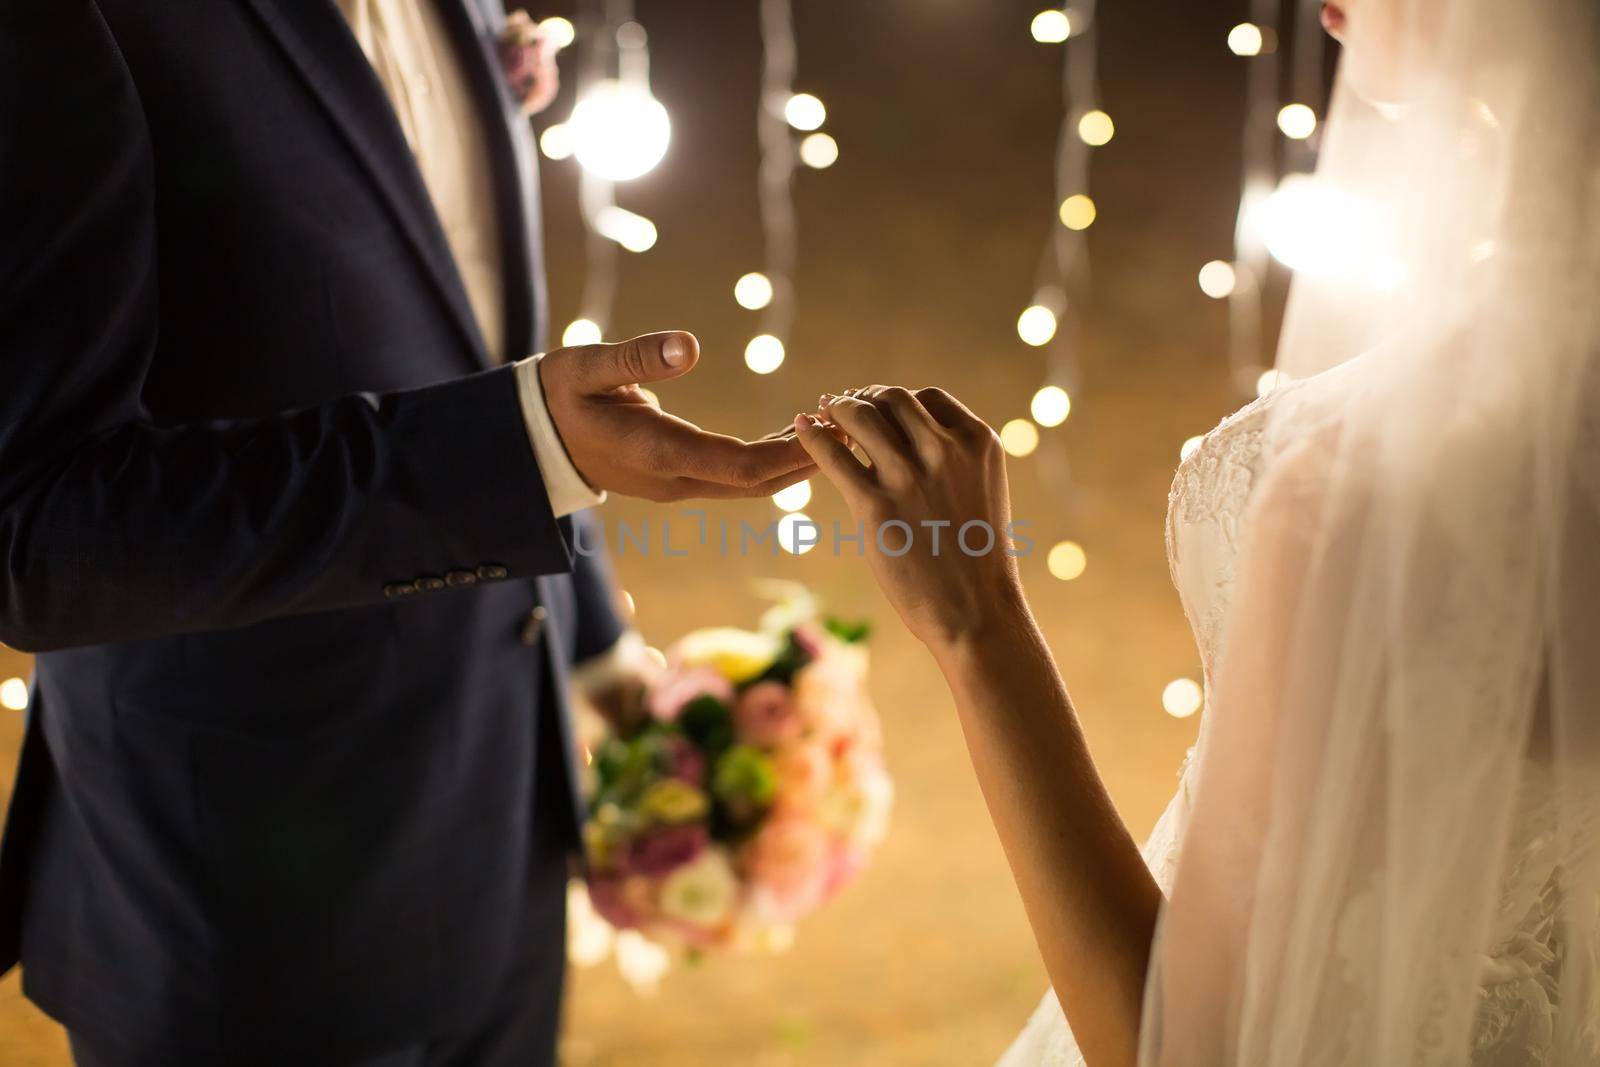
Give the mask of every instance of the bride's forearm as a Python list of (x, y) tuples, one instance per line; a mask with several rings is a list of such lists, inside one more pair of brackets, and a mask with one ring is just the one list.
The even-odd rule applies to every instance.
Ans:
[(1052, 983), (1090, 1067), (1135, 1062), (1146, 968), (1161, 894), (1100, 780), (1064, 686), (1046, 644), (1025, 605), (1020, 600), (977, 633), (939, 644), (932, 649), (955, 697), (972, 759)]

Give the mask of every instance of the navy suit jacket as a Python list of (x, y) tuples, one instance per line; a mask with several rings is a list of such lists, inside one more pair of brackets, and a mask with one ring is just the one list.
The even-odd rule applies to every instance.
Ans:
[[(484, 1009), (511, 949), (543, 833), (573, 839), (573, 774), (561, 689), (568, 662), (605, 649), (620, 632), (600, 565), (574, 554), (570, 524), (554, 519), (524, 427), (511, 368), (492, 368), (435, 212), (386, 95), (332, 0), (6, 0), (0, 11), (0, 640), (38, 655), (33, 707), (0, 867), (0, 969), (22, 959), (28, 996), (90, 1041), (162, 1063), (316, 1063), (455, 1029)], [(485, 119), (503, 231), (508, 350), (533, 352), (545, 327), (534, 145), (493, 59), (501, 0), (439, 0)], [(537, 641), (524, 643), (531, 616), (545, 622)]]

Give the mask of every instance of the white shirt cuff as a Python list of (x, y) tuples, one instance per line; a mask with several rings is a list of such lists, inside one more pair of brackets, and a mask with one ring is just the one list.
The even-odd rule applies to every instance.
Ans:
[(547, 408), (538, 369), (542, 353), (519, 361), (515, 366), (518, 393), (528, 435), (555, 517), (559, 518), (603, 503), (606, 497), (604, 492), (597, 492), (588, 485), (572, 463)]
[(601, 693), (628, 679), (651, 671), (654, 666), (642, 636), (634, 629), (624, 632), (610, 648), (574, 666), (569, 675), (571, 684), (581, 693), (587, 696)]

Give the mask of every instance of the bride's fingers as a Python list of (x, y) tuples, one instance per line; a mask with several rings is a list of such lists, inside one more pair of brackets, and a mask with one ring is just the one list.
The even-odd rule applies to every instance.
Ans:
[(862, 450), (878, 472), (892, 483), (907, 483), (915, 479), (916, 465), (909, 452), (909, 444), (901, 433), (874, 404), (859, 399), (841, 397), (830, 400), (823, 412), (847, 433)]
[(884, 411), (913, 444), (926, 465), (937, 461), (948, 443), (943, 429), (910, 391), (901, 387), (874, 385), (863, 391), (860, 398), (868, 400)]
[(852, 503), (860, 496), (873, 488), (873, 477), (870, 471), (859, 462), (853, 453), (812, 415), (797, 415), (794, 425), (801, 444), (823, 474), (829, 478)]

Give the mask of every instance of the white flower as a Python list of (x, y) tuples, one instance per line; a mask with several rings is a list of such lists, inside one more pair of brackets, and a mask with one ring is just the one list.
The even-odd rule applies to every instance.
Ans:
[(740, 683), (755, 678), (771, 665), (781, 650), (780, 643), (775, 636), (731, 627), (717, 627), (697, 630), (685, 635), (673, 648), (673, 658), (682, 665), (693, 667), (710, 667), (731, 682)]
[(614, 928), (597, 913), (591, 904), (586, 887), (580, 878), (569, 883), (568, 900), (568, 956), (577, 967), (589, 967), (599, 963), (611, 954), (614, 938)]
[(699, 927), (713, 927), (724, 921), (731, 911), (738, 895), (739, 880), (721, 849), (709, 848), (693, 861), (678, 868), (662, 884), (659, 903), (662, 915)]

